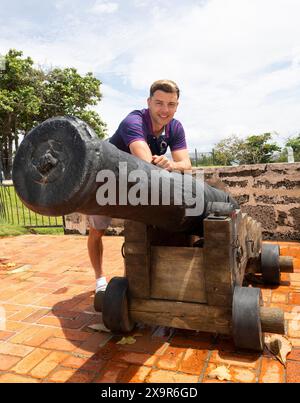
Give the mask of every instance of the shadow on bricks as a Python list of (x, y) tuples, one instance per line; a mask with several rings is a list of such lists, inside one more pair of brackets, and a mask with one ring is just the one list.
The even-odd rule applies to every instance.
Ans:
[[(244, 368), (249, 379), (256, 379), (261, 355), (248, 352), (237, 352), (231, 338), (196, 331), (176, 329), (159, 326), (152, 327), (138, 324), (130, 334), (113, 334), (109, 332), (95, 331), (88, 326), (95, 324), (102, 324), (102, 313), (96, 313), (92, 305), (93, 299), (93, 292), (87, 292), (60, 302), (54, 305), (50, 314), (44, 319), (45, 323), (56, 325), (61, 327), (65, 341), (63, 346), (58, 344), (63, 342), (55, 337), (48, 339), (47, 346), (51, 348), (68, 350), (69, 354), (67, 359), (63, 361), (51, 377), (53, 381), (60, 381), (66, 377), (64, 381), (69, 383), (80, 382), (98, 382), (121, 383), (144, 382), (204, 382), (208, 380), (208, 372), (220, 365), (230, 364), (234, 370)], [(136, 341), (132, 344), (116, 344), (125, 336), (132, 336)], [(264, 355), (269, 356), (266, 350)]]

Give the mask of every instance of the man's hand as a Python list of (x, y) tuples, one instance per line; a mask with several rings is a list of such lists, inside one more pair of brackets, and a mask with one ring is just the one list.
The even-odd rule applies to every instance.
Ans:
[(171, 172), (174, 168), (174, 163), (173, 161), (168, 159), (165, 155), (157, 156), (158, 155), (153, 155), (152, 158), (152, 162), (153, 164), (158, 166)]

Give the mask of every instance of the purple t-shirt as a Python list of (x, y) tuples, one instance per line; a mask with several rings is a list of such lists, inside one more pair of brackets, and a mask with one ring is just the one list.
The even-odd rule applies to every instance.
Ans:
[(168, 146), (172, 152), (173, 151), (187, 148), (184, 129), (179, 121), (173, 118), (166, 126), (163, 134), (158, 137), (154, 136), (152, 128), (151, 117), (150, 119), (149, 109), (144, 109), (140, 110), (136, 110), (130, 113), (120, 124), (115, 134), (108, 140), (119, 149), (126, 152), (130, 153), (129, 145), (133, 142), (139, 140), (147, 142), (153, 155), (161, 155), (166, 153)]

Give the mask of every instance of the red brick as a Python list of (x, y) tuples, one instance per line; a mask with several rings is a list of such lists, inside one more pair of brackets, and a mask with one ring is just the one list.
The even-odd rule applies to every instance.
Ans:
[(45, 325), (55, 327), (62, 327), (62, 323), (60, 319), (58, 317), (52, 316), (47, 316), (49, 315), (45, 316), (39, 320), (38, 321), (37, 323), (40, 325)]
[(300, 383), (300, 362), (292, 361), (287, 361), (287, 382), (290, 383)]
[(23, 308), (18, 312), (11, 316), (10, 317), (11, 320), (17, 321), (21, 321), (27, 317), (31, 314), (36, 311), (36, 308), (26, 307), (24, 308)]
[(271, 300), (272, 303), (287, 303), (288, 297), (287, 293), (281, 292), (274, 292), (273, 290)]
[(16, 334), (15, 332), (5, 331), (0, 331), (0, 341), (4, 341), (8, 339)]
[(25, 375), (28, 373), (46, 357), (46, 356), (50, 354), (50, 351), (37, 348), (35, 350), (20, 361), (18, 363), (13, 369), (14, 372)]
[(204, 349), (207, 350), (211, 348), (213, 344), (211, 334), (202, 332), (196, 332), (177, 330), (175, 335), (172, 337), (171, 344), (175, 346), (180, 346), (180, 347)]
[(75, 350), (75, 354), (79, 354), (91, 356), (98, 352), (102, 346), (104, 346), (108, 341), (112, 337), (110, 333), (94, 333), (96, 334), (91, 334), (89, 338), (84, 342), (82, 343), (80, 347)]
[(168, 343), (156, 338), (153, 339), (149, 333), (148, 333), (141, 337), (136, 337), (136, 341), (134, 344), (128, 345), (123, 345), (119, 346), (120, 350), (132, 351), (150, 354), (161, 355), (163, 354), (166, 349), (169, 345)]
[(220, 380), (217, 378), (212, 378), (210, 375), (217, 367), (225, 365), (224, 364), (214, 363), (210, 363), (205, 371), (203, 383), (225, 383), (229, 382), (238, 383), (256, 383), (256, 370), (251, 368), (232, 366), (226, 365), (224, 366), (228, 368), (229, 378), (224, 380)]
[(218, 378), (213, 378), (210, 376), (209, 376), (213, 370), (214, 371), (217, 367), (224, 365), (224, 364), (221, 364), (209, 363), (205, 371), (204, 377), (203, 379), (203, 383), (226, 383), (229, 381), (231, 382), (232, 380), (232, 374), (230, 370), (230, 366), (225, 364), (228, 369), (230, 377), (230, 380), (219, 380)]
[(38, 383), (40, 382), (36, 379), (31, 378), (13, 374), (0, 374), (0, 383)]
[(146, 382), (151, 383), (197, 383), (199, 377), (197, 376), (186, 374), (182, 374), (170, 371), (160, 370), (152, 370), (146, 379)]
[(93, 315), (90, 314), (80, 313), (74, 321), (74, 319), (62, 318), (57, 317), (53, 315), (46, 316), (39, 320), (38, 323), (41, 324), (53, 326), (61, 327), (69, 329), (79, 329), (90, 322), (93, 318)]
[(20, 345), (15, 344), (8, 342), (4, 343), (1, 343), (0, 346), (0, 353), (3, 354), (11, 355), (20, 357), (24, 357), (28, 354), (33, 351), (33, 348), (31, 347)]
[(297, 320), (288, 320), (288, 336), (295, 338), (300, 338), (300, 323), (299, 319)]
[(48, 349), (63, 351), (71, 351), (75, 350), (78, 346), (79, 345), (76, 345), (70, 341), (66, 339), (51, 337), (45, 342), (41, 345), (41, 348)]
[(6, 371), (13, 367), (16, 363), (20, 361), (20, 357), (12, 356), (10, 355), (0, 354), (0, 371)]
[(290, 273), (290, 278), (291, 282), (300, 283), (300, 273)]
[(26, 340), (27, 340), (37, 333), (41, 330), (41, 328), (37, 326), (29, 325), (31, 326), (26, 326), (24, 329), (19, 332), (13, 337), (10, 340), (10, 342), (17, 344), (24, 344)]
[(252, 369), (235, 367), (231, 367), (230, 370), (230, 372), (232, 376), (232, 380), (233, 382), (244, 383), (255, 383), (256, 381), (256, 371)]
[(278, 361), (273, 359), (266, 358), (264, 357), (262, 361), (262, 365), (259, 380), (259, 382), (264, 383), (281, 383), (285, 382), (285, 373), (283, 365)]
[(94, 356), (88, 358), (86, 357), (82, 358), (82, 357), (71, 356), (64, 360), (61, 364), (61, 366), (70, 368), (79, 369), (87, 371), (93, 371), (98, 372), (106, 365), (106, 361), (100, 359)]
[(37, 310), (30, 315), (24, 319), (23, 318), (23, 322), (31, 323), (35, 323), (40, 319), (49, 313), (49, 309), (40, 309), (38, 310)]
[(260, 355), (258, 354), (240, 354), (230, 353), (224, 352), (214, 351), (211, 357), (209, 362), (212, 363), (216, 363), (222, 365), (228, 365), (232, 366), (245, 367), (254, 369), (258, 368)]
[(208, 351), (206, 350), (192, 349), (187, 349), (186, 353), (185, 353), (184, 357), (179, 366), (179, 371), (195, 375), (200, 375), (203, 369), (205, 361), (206, 360), (208, 356)]
[(121, 363), (113, 362), (109, 362), (105, 367), (101, 374), (95, 381), (97, 383), (114, 383), (121, 382), (122, 378), (126, 372), (128, 368), (128, 365)]
[(47, 377), (62, 361), (68, 357), (69, 356), (65, 353), (61, 352), (52, 352), (31, 371), (30, 373), (33, 377), (40, 378), (42, 379)]
[(292, 344), (292, 346), (296, 348), (300, 348), (300, 338), (289, 338), (289, 340)]
[(177, 370), (180, 362), (183, 357), (185, 350), (184, 348), (174, 347), (168, 347), (164, 353), (159, 359), (156, 365), (157, 365), (158, 368), (170, 370)]
[(62, 383), (90, 383), (95, 376), (95, 374), (78, 370), (64, 369), (60, 369), (56, 371), (49, 377), (50, 382), (51, 381)]
[(24, 329), (28, 326), (21, 322), (16, 322), (8, 320), (7, 320), (5, 324), (5, 329), (8, 331), (17, 331), (23, 329)]
[(115, 361), (124, 362), (130, 364), (136, 364), (146, 366), (153, 366), (157, 360), (158, 356), (152, 356), (148, 354), (139, 353), (133, 352), (120, 352), (115, 355), (114, 354), (113, 360)]
[(300, 305), (300, 293), (295, 293), (293, 292), (289, 294), (289, 304), (296, 305)]
[(29, 345), (27, 346), (37, 347), (41, 345), (43, 343), (54, 334), (55, 330), (54, 328), (41, 328), (38, 332), (24, 342), (24, 344)]
[(300, 272), (300, 258), (296, 259), (294, 259), (293, 264), (294, 272)]
[(300, 350), (299, 348), (295, 349), (295, 347), (287, 357), (288, 360), (299, 361), (300, 361)]
[(122, 384), (123, 383), (142, 383), (147, 381), (145, 381), (151, 370), (151, 368), (144, 366), (130, 365), (130, 366), (126, 371), (126, 372), (121, 379)]
[(55, 329), (54, 334), (56, 337), (65, 338), (69, 340), (81, 342), (79, 341), (85, 341), (90, 337), (91, 333), (81, 331), (77, 330), (67, 329)]

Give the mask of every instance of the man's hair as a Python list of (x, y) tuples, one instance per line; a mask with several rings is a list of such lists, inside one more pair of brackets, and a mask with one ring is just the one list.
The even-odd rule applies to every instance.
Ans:
[(155, 91), (160, 90), (169, 93), (175, 93), (177, 94), (177, 98), (179, 98), (180, 92), (180, 91), (177, 85), (174, 81), (168, 80), (158, 80), (153, 83), (150, 88), (150, 97), (152, 97), (154, 95)]

